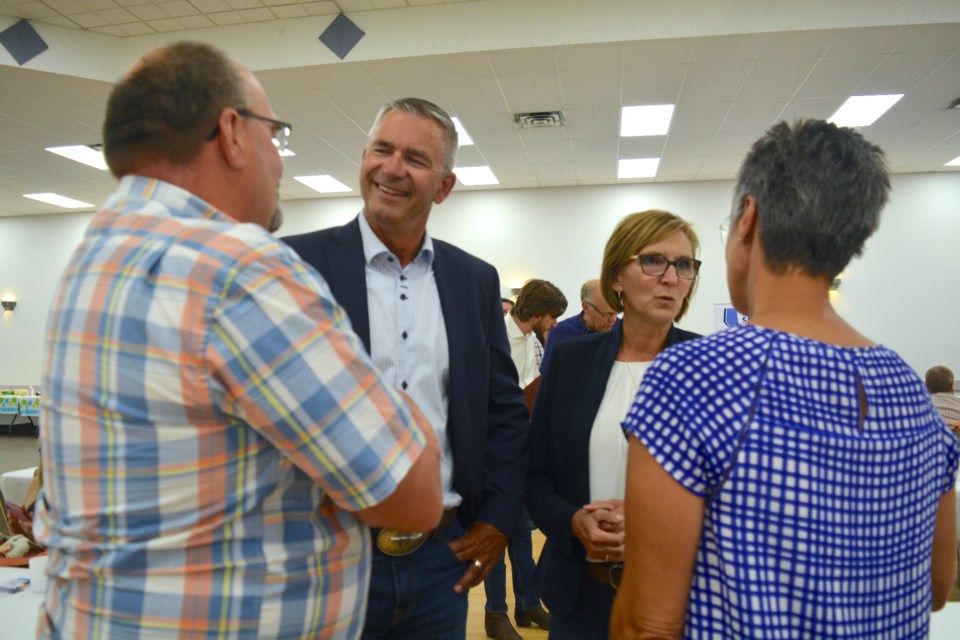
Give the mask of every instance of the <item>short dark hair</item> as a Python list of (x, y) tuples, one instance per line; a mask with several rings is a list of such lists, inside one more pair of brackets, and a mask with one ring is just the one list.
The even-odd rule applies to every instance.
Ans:
[(890, 189), (888, 170), (883, 151), (852, 129), (839, 127), (821, 120), (799, 120), (792, 127), (785, 122), (776, 124), (754, 143), (739, 171), (734, 200), (734, 220), (741, 215), (745, 196), (750, 195), (756, 202), (760, 238), (768, 267), (775, 273), (783, 273), (797, 267), (811, 276), (822, 276), (832, 279), (855, 257), (861, 254), (866, 239), (875, 232)]
[(952, 371), (945, 366), (935, 366), (927, 371), (925, 377), (925, 383), (927, 388), (930, 393), (952, 393), (954, 390), (954, 375)]
[(149, 54), (114, 87), (108, 100), (103, 128), (105, 160), (115, 176), (120, 177), (136, 170), (139, 164), (147, 160), (160, 160), (175, 165), (184, 165), (195, 159), (205, 141), (205, 137), (216, 125), (220, 113), (225, 107), (248, 108), (246, 92), (237, 66), (223, 53), (210, 45), (193, 42), (178, 42)]
[(391, 111), (401, 111), (432, 120), (440, 126), (444, 135), (443, 158), (443, 170), (448, 171), (453, 170), (459, 144), (457, 131), (454, 123), (451, 118), (442, 108), (427, 100), (419, 98), (408, 97), (392, 101), (381, 107), (368, 134), (368, 139), (372, 137), (379, 127), (384, 116)]
[(567, 301), (563, 293), (554, 285), (548, 281), (537, 279), (531, 279), (524, 284), (520, 291), (515, 305), (510, 313), (522, 321), (526, 321), (532, 317), (549, 315), (555, 318), (563, 314), (567, 307)]

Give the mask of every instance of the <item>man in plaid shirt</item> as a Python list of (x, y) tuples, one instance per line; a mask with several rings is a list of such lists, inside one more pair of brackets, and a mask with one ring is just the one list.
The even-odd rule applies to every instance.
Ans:
[(439, 455), (434, 435), (416, 406), (384, 383), (321, 277), (269, 234), (279, 226), (278, 186), (289, 125), (276, 120), (264, 91), (251, 73), (207, 45), (180, 43), (146, 54), (111, 92), (104, 128), (106, 161), (121, 184), (93, 219), (60, 282), (49, 320), (44, 371), (43, 456), (46, 480), (34, 532), (50, 549), (49, 582), (37, 634), (46, 638), (355, 638), (364, 618), (371, 551), (366, 525), (425, 531), (436, 526), (441, 514)]

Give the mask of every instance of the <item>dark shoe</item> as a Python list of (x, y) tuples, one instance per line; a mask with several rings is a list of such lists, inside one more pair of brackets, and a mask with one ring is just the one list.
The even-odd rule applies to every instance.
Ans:
[(519, 627), (528, 627), (535, 626), (548, 631), (550, 624), (550, 614), (541, 607), (527, 609), (515, 609), (515, 618), (516, 622)]
[(487, 637), (497, 640), (522, 640), (522, 638), (513, 627), (506, 613), (497, 613), (485, 612), (485, 629)]

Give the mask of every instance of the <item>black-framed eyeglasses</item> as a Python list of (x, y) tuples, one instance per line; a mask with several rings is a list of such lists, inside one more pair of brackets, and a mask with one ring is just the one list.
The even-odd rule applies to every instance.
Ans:
[[(237, 108), (236, 111), (241, 116), (256, 119), (267, 123), (271, 125), (273, 143), (281, 152), (287, 149), (289, 144), (289, 139), (292, 132), (292, 125), (288, 123), (257, 114), (244, 108)], [(219, 123), (205, 137), (206, 141), (211, 141), (216, 137), (219, 132)]]
[(583, 300), (583, 302), (593, 309), (597, 313), (603, 317), (608, 322), (616, 319), (618, 313), (613, 311), (607, 312), (602, 311), (595, 305), (588, 300)]
[(651, 276), (660, 276), (664, 274), (670, 266), (674, 267), (679, 279), (691, 280), (695, 279), (699, 271), (702, 261), (691, 258), (681, 258), (675, 261), (670, 260), (664, 256), (659, 254), (640, 254), (631, 256), (630, 259), (636, 259), (644, 273)]

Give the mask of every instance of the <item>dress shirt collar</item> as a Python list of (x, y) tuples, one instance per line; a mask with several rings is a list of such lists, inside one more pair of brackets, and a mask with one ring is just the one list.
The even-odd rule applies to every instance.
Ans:
[[(388, 256), (396, 257), (374, 232), (366, 219), (364, 211), (359, 213), (359, 223), (363, 247), (364, 258), (367, 265), (373, 265), (376, 259), (382, 260)], [(411, 264), (423, 263), (428, 268), (432, 267), (434, 256), (433, 245), (429, 232), (425, 230), (420, 252)]]

